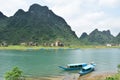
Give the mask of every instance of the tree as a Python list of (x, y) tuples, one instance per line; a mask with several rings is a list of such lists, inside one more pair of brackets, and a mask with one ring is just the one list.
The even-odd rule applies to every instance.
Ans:
[(5, 80), (26, 80), (22, 77), (22, 73), (23, 73), (18, 67), (14, 67), (11, 71), (5, 73)]
[(116, 67), (118, 67), (118, 73), (120, 73), (120, 64)]

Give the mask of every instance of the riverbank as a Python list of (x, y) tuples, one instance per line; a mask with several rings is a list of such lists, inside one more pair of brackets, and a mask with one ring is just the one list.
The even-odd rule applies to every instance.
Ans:
[(38, 46), (28, 46), (14, 45), (10, 45), (6, 47), (0, 47), (0, 50), (33, 50), (46, 49), (75, 49), (88, 48), (120, 48), (120, 46), (113, 46), (109, 47), (105, 46), (91, 46), (93, 45), (86, 46), (71, 46), (57, 47), (52, 47)]
[(0, 50), (33, 50), (46, 49), (71, 49), (73, 48), (65, 47), (51, 47), (39, 46), (26, 46), (14, 45), (9, 45), (11, 46), (4, 47), (0, 47)]
[(116, 73), (109, 73), (95, 74), (91, 74), (93, 73), (82, 76), (79, 76), (79, 74), (75, 74), (62, 76), (50, 77), (37, 77), (29, 78), (31, 77), (25, 79), (28, 80), (104, 80), (107, 78), (105, 77), (110, 77), (114, 75)]

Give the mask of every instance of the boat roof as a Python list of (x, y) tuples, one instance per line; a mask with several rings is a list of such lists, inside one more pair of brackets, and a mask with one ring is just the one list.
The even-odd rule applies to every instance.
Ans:
[(74, 66), (83, 65), (87, 65), (87, 63), (76, 63), (74, 64), (67, 64), (67, 66)]
[(95, 67), (92, 65), (88, 65), (84, 67), (83, 68), (83, 69), (87, 69)]

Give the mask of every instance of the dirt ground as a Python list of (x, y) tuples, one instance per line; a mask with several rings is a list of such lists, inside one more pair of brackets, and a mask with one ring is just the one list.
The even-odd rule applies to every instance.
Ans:
[(75, 74), (62, 76), (50, 77), (35, 77), (29, 78), (31, 77), (25, 79), (28, 80), (103, 80), (107, 77), (111, 76), (115, 73), (105, 73), (101, 74), (88, 74), (83, 76), (79, 76), (79, 74)]

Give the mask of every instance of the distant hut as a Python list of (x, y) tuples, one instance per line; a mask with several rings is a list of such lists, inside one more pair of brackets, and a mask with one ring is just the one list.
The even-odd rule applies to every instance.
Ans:
[(107, 47), (111, 47), (113, 45), (111, 44), (106, 44)]
[(55, 46), (55, 43), (51, 43), (50, 47), (51, 45), (51, 47)]
[(33, 42), (29, 42), (28, 41), (27, 46), (33, 46), (34, 43)]
[(38, 46), (39, 44), (35, 42), (34, 44), (33, 42), (33, 46)]
[(59, 46), (60, 42), (61, 41), (56, 41), (55, 44), (55, 46)]
[(44, 43), (43, 46), (50, 46), (50, 44), (48, 43)]
[(28, 45), (24, 42), (19, 44), (22, 46), (24, 46)]
[(62, 42), (58, 41), (56, 41), (55, 44), (55, 46), (64, 46), (64, 44)]
[(6, 42), (2, 42), (1, 45), (1, 46), (6, 47), (8, 47), (8, 44)]

